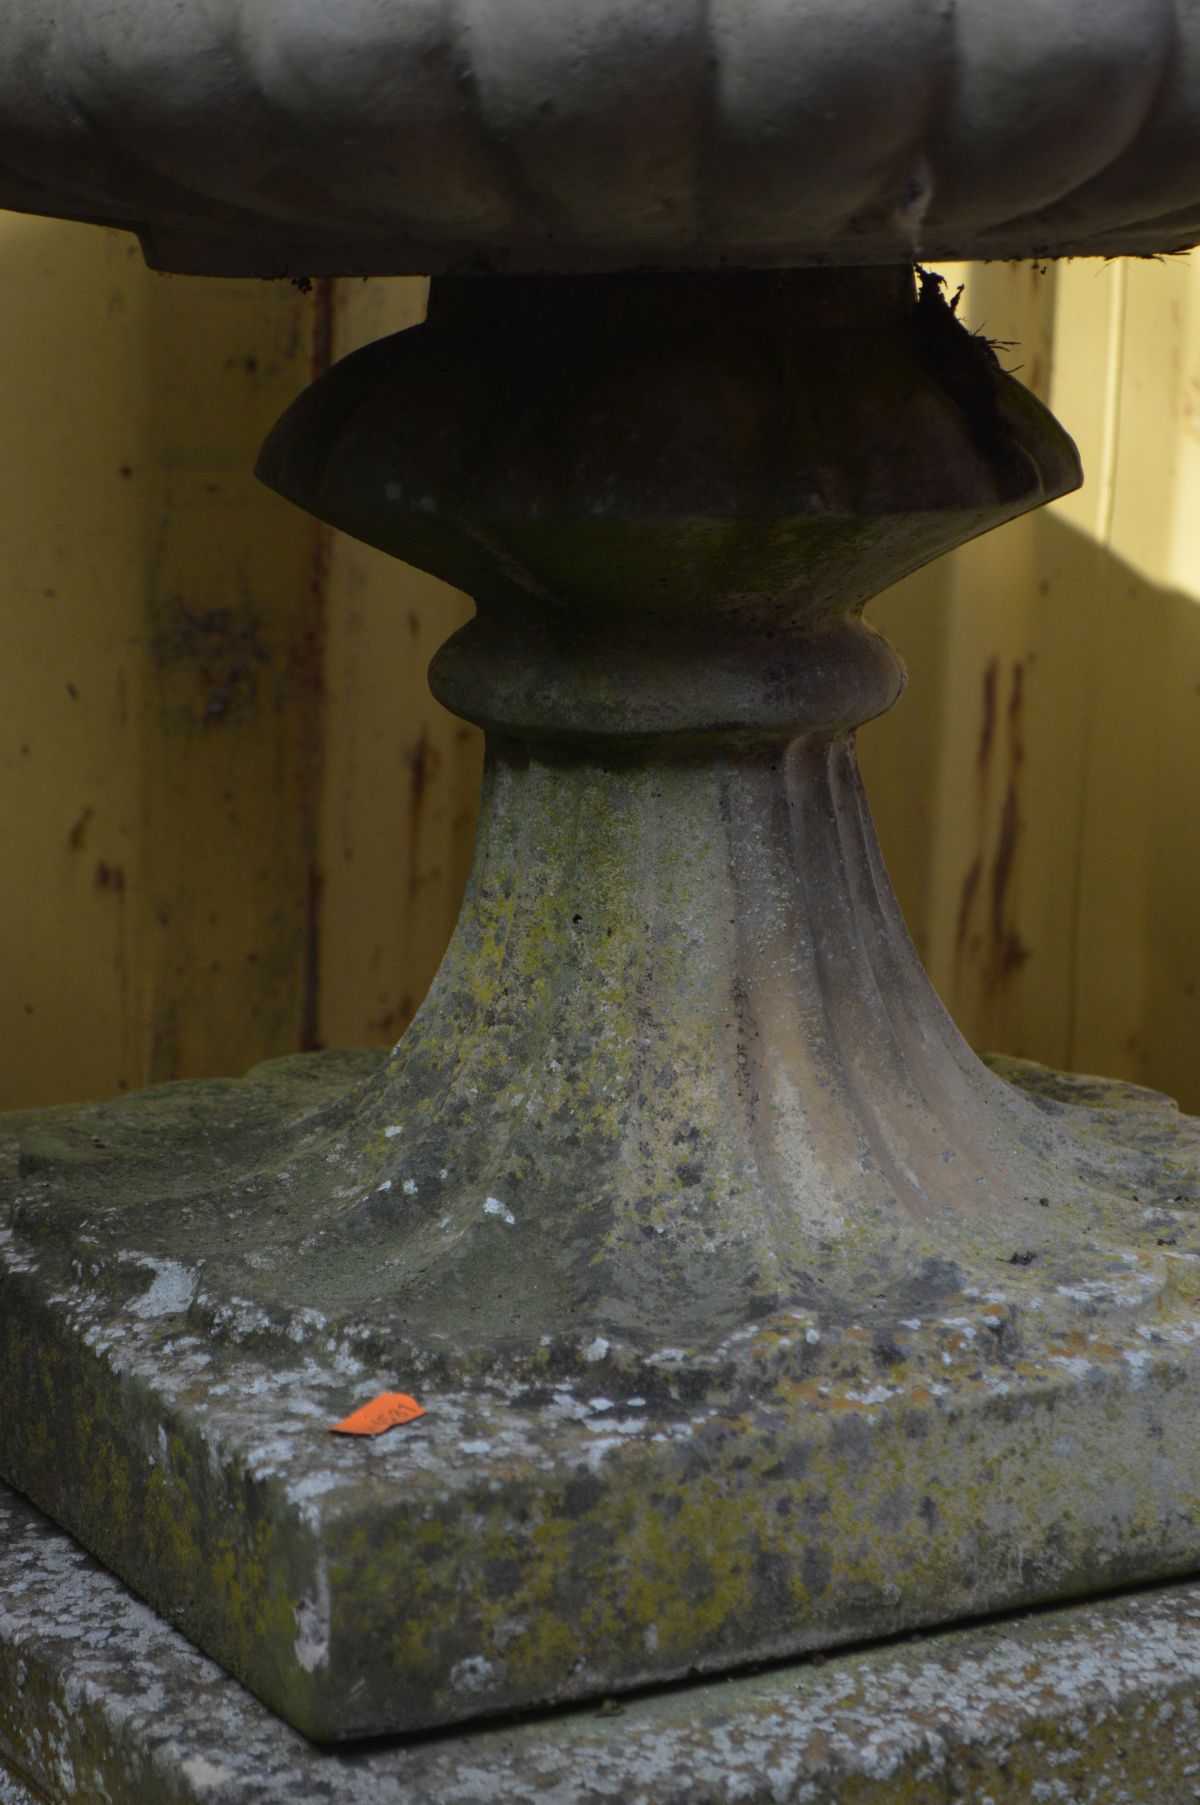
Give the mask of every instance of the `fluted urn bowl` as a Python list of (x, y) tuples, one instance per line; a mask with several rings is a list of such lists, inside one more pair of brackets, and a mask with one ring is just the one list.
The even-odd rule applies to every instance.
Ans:
[(627, 269), (900, 262), (921, 258), (1152, 253), (1192, 244), (1200, 228), (1200, 14), (1184, 0), (188, 0), (1, 0), (0, 22), (0, 206), (121, 224), (139, 232), (150, 261), (167, 269), (256, 274)]

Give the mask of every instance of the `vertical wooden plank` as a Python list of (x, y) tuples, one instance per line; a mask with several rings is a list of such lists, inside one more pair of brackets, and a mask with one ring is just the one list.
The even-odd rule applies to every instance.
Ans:
[(1194, 592), (1162, 592), (1162, 654), (1155, 677), (1152, 709), (1141, 723), (1141, 749), (1156, 756), (1147, 780), (1155, 785), (1154, 830), (1150, 838), (1145, 891), (1146, 989), (1141, 1019), (1136, 1076), (1176, 1096), (1184, 1108), (1200, 1114), (1200, 788), (1200, 605)]
[[(326, 666), (326, 756), (320, 824), (321, 866), (319, 1033), (325, 1045), (388, 1044), (398, 1038), (426, 993), (457, 913), (473, 845), (481, 760), (479, 732), (446, 713), (429, 694), (425, 670), (435, 650), (471, 613), (471, 602), (439, 581), (336, 533), (329, 543)], [(417, 279), (338, 284), (333, 338), (336, 355), (422, 320), (428, 286)]]
[(6, 508), (0, 552), (7, 601), (0, 613), (0, 832), (9, 851), (0, 897), (5, 956), (0, 983), (0, 1097), (9, 1106), (104, 1094), (157, 1079), (241, 1070), (258, 1057), (295, 1048), (302, 1026), (320, 730), (320, 599), (313, 584), (316, 527), (253, 481), (252, 465), (262, 434), (309, 376), (312, 303), (286, 285), (188, 281), (148, 273), (130, 237), (52, 222), (0, 219), (0, 275), (7, 329), (0, 356), (6, 430), (0, 442)]
[(155, 1080), (243, 1070), (249, 1063), (304, 1042), (320, 764), (323, 585), (316, 525), (255, 481), (252, 466), (265, 433), (312, 372), (312, 304), (288, 284), (158, 279), (153, 283), (148, 343), (149, 413), (145, 466), (132, 479), (143, 483), (146, 703), (144, 730), (148, 1016), (146, 1071)]
[(1055, 298), (1054, 351), (1049, 403), (1076, 440), (1085, 472), (1083, 487), (1054, 504), (1054, 517), (1099, 543), (1106, 543), (1113, 509), (1121, 393), (1123, 324), (1125, 315), (1127, 264), (1119, 261), (1068, 261), (1058, 272)]
[[(1078, 687), (1063, 679), (1073, 663), (1073, 628), (1065, 573), (1044, 555), (1041, 518), (1036, 515), (1010, 524), (952, 555), (918, 582), (943, 586), (941, 607), (926, 606), (923, 636), (906, 633), (903, 588), (885, 599), (875, 618), (886, 620), (911, 666), (910, 694), (893, 716), (890, 786), (869, 770), (886, 854), (932, 978), (969, 1038), (976, 1043), (1061, 1059), (1070, 1035), (1073, 842), (1082, 779)], [(960, 311), (967, 324), (999, 343), (1000, 361), (1043, 398), (1050, 384), (1056, 274), (1027, 265), (996, 265), (970, 270)], [(918, 849), (921, 875), (892, 849), (907, 842)]]
[(0, 383), (5, 428), (0, 435), (0, 581), (0, 847), (0, 1104), (9, 1107), (101, 1094), (141, 1081), (145, 992), (132, 899), (143, 879), (141, 723), (143, 709), (142, 524), (129, 476), (142, 457), (146, 414), (145, 340), (150, 286), (135, 243), (127, 237), (0, 213)]
[[(1158, 799), (1146, 894), (1147, 935), (1152, 949), (1143, 1025), (1144, 1053), (1140, 1067), (1147, 1080), (1173, 1092), (1187, 1108), (1200, 1113), (1200, 721), (1200, 258), (1194, 254), (1159, 265), (1136, 266), (1132, 274), (1139, 288), (1154, 283), (1162, 290), (1167, 358), (1164, 376), (1172, 412), (1175, 477), (1170, 567), (1161, 576), (1163, 648), (1153, 705), (1140, 724), (1141, 742), (1157, 748), (1158, 768), (1153, 774)], [(1136, 308), (1130, 321), (1130, 334), (1137, 330)]]
[(1129, 629), (1128, 610), (1136, 598), (1136, 580), (1113, 564), (1111, 543), (1126, 402), (1125, 327), (1129, 285), (1126, 265), (1088, 266), (1064, 272), (1054, 402), (1073, 421), (1090, 476), (1083, 492), (1060, 505), (1057, 521), (1075, 538), (1065, 549), (1073, 564), (1076, 590), (1087, 596), (1087, 623), (1079, 639), (1080, 677), (1085, 689), (1084, 766), (1075, 890), (1075, 929), (1071, 951), (1073, 999), (1068, 1062), (1121, 1076), (1134, 1076), (1145, 944), (1141, 928), (1149, 822), (1135, 802), (1138, 780), (1128, 762), (1129, 722), (1114, 714), (1114, 678), (1144, 707), (1144, 685), (1134, 670), (1143, 654)]
[[(1200, 325), (1200, 274), (1194, 259), (1129, 265), (1112, 279), (1119, 296), (1109, 322), (1112, 401), (1106, 413), (1108, 485), (1091, 516), (1075, 514), (1088, 534), (1089, 633), (1086, 644), (1089, 726), (1079, 873), (1072, 1056), (1076, 1063), (1153, 1083), (1200, 1108), (1200, 1072), (1195, 1054), (1200, 1021), (1200, 923), (1194, 901), (1200, 884), (1200, 830), (1194, 798), (1200, 759), (1200, 572), (1195, 561), (1197, 545), (1193, 408), (1200, 389), (1196, 336)], [(1089, 346), (1076, 335), (1071, 354), (1083, 358)]]
[(1051, 405), (1080, 444), (1086, 476), (1082, 491), (961, 551), (918, 584), (946, 584), (941, 613), (926, 591), (915, 637), (906, 634), (903, 585), (878, 608), (914, 669), (910, 695), (887, 724), (864, 735), (867, 763), (893, 737), (871, 778), (885, 847), (935, 982), (974, 1044), (1155, 1083), (1200, 1109), (1200, 910), (1200, 812), (1194, 801), (1200, 751), (1200, 512), (1194, 499), (1200, 474), (1200, 260), (1129, 264), (1073, 263), (1058, 267), (1052, 284), (1018, 265), (971, 272), (966, 317), (994, 336), (1020, 341), (1006, 359)]
[[(969, 1038), (976, 1044), (1060, 1059), (1069, 1034), (1070, 978), (1062, 956), (1071, 934), (1070, 851), (1061, 827), (1078, 811), (1080, 755), (1071, 698), (1060, 680), (1071, 649), (1062, 611), (1064, 584), (1043, 566), (1042, 517), (1035, 512), (956, 553), (945, 694), (945, 756), (939, 764), (936, 808), (941, 829), (936, 848), (933, 977)], [(975, 272), (970, 296), (971, 324), (997, 342), (999, 360), (1044, 399), (1050, 383), (1056, 273), (1029, 265), (997, 265)]]

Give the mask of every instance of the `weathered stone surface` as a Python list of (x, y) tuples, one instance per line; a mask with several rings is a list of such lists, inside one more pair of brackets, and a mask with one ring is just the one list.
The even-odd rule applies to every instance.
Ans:
[(27, 1787), (8, 1770), (0, 1765), (0, 1805), (39, 1805), (37, 1801)]
[[(1200, 1561), (1199, 1127), (1147, 1092), (985, 1069), (963, 1043), (920, 970), (885, 878), (853, 759), (852, 727), (899, 693), (899, 662), (859, 617), (868, 594), (906, 568), (1077, 481), (1071, 442), (924, 287), (898, 272), (448, 284), (423, 328), (346, 360), (290, 412), (265, 454), (271, 480), (324, 516), (473, 589), (480, 615), (438, 658), (439, 691), (492, 731), (478, 855), (462, 918), (429, 1000), (392, 1055), (283, 1061), (238, 1084), (193, 1085), (0, 1123), (10, 1168), (0, 1187), (0, 1396), (0, 1469), (295, 1724), (318, 1737), (349, 1737), (586, 1696), (1184, 1569)], [(417, 1391), (428, 1416), (374, 1445), (331, 1440), (328, 1426), (378, 1389)]]
[[(1193, 1567), (1200, 1558), (1200, 1280), (1194, 1196), (1178, 1189), (1197, 1134), (1165, 1101), (1135, 1090), (1032, 1078), (1055, 1122), (1078, 1096), (1094, 1154), (1140, 1164), (1139, 1194), (1122, 1223), (1099, 1194), (1086, 1239), (1073, 1208), (1048, 1198), (1038, 1245), (1003, 1238), (977, 1267), (915, 1277), (906, 1301), (865, 1299), (857, 1315), (800, 1306), (684, 1343), (600, 1337), (589, 1323), (512, 1362), (467, 1341), (413, 1342), (382, 1282), (349, 1313), (321, 1298), (318, 1259), (299, 1304), (258, 1286), (303, 1234), (266, 1186), (257, 1209), (214, 1217), (221, 1170), (244, 1169), (282, 1118), (298, 1143), (359, 1066), (334, 1055), (266, 1067), (241, 1086), (181, 1087), (28, 1123), (25, 1166), (4, 1236), (0, 1360), (4, 1470), (292, 1721), (323, 1737), (443, 1721), (539, 1699), (567, 1699)], [(377, 1442), (341, 1442), (327, 1427), (379, 1389), (414, 1390), (429, 1415)], [(497, 1237), (523, 1228), (487, 1218)]]
[(270, 275), (490, 269), (592, 270), (894, 262), (911, 258), (1145, 253), (1185, 246), (1200, 237), (1200, 14), (1182, 0), (708, 0), (240, 0), (166, 7), (158, 0), (1, 0), (0, 205), (131, 224), (162, 267)]
[(54, 1805), (496, 1805), (943, 1805), (1183, 1805), (1200, 1796), (1200, 1585), (1181, 1584), (708, 1684), (453, 1735), (342, 1751), (319, 1751), (274, 1717), (22, 1501), (0, 1488), (0, 1757), (37, 1779)]

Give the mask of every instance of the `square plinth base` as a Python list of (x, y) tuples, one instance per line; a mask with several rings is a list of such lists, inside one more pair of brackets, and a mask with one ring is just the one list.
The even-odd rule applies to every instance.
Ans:
[(22, 1500), (0, 1487), (0, 1801), (30, 1805), (23, 1781), (51, 1805), (292, 1805), (317, 1798), (329, 1805), (729, 1805), (893, 1805), (937, 1799), (952, 1805), (1157, 1805), (1200, 1797), (1200, 1584), (1184, 1583), (774, 1669), (754, 1676), (700, 1684), (409, 1744), (384, 1742), (351, 1751), (317, 1749), (287, 1727)]
[[(361, 1067), (333, 1056), (292, 1063), (258, 1086), (186, 1087), (55, 1118), (24, 1139), (0, 1253), (0, 1472), (292, 1724), (318, 1740), (377, 1735), (615, 1692), (1182, 1572), (1200, 1567), (1200, 1324), (1193, 1206), (1133, 1200), (1129, 1246), (1085, 1260), (1074, 1283), (1046, 1256), (997, 1266), (990, 1286), (958, 1284), (950, 1302), (882, 1325), (790, 1314), (706, 1348), (650, 1347), (629, 1367), (602, 1335), (578, 1349), (575, 1367), (455, 1369), (440, 1350), (415, 1351), (362, 1321), (338, 1326), (312, 1307), (274, 1314), (252, 1295), (214, 1288), (195, 1236), (215, 1247), (222, 1229), (96, 1191), (71, 1215), (89, 1153), (124, 1135), (131, 1169), (160, 1109), (200, 1149), (240, 1097), (239, 1132), (253, 1144), (256, 1110), (279, 1110), (281, 1090), (345, 1086)], [(417, 1394), (426, 1415), (377, 1439), (338, 1438), (329, 1427), (383, 1390)], [(1129, 1093), (1129, 1142), (1169, 1143), (1181, 1120), (1163, 1101)]]

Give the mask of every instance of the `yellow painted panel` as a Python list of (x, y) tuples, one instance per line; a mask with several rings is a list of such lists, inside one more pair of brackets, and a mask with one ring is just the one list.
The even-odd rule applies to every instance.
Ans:
[(1066, 263), (1057, 271), (1053, 336), (1054, 352), (1049, 404), (1074, 437), (1084, 465), (1084, 487), (1052, 505), (1057, 518), (1102, 541), (1107, 537), (1112, 512), (1117, 424), (1120, 404), (1120, 360), (1118, 354), (1125, 308), (1127, 264), (1085, 259)]
[(0, 358), (8, 428), (0, 443), (6, 507), (0, 527), (2, 702), (0, 832), (9, 851), (0, 896), (5, 955), (0, 983), (0, 1105), (9, 1106), (104, 1094), (158, 1079), (240, 1071), (255, 1059), (303, 1046), (394, 1040), (424, 993), (453, 920), (470, 856), (479, 765), (478, 735), (433, 704), (424, 677), (427, 659), (470, 609), (446, 587), (323, 529), (253, 481), (253, 462), (265, 431), (325, 358), (421, 318), (425, 291), (421, 282), (322, 285), (309, 297), (286, 285), (171, 279), (147, 272), (131, 238), (89, 228), (0, 215), (0, 283), (8, 327)]
[[(481, 764), (479, 731), (447, 714), (430, 696), (425, 671), (434, 652), (472, 613), (468, 600), (435, 579), (340, 534), (331, 534), (328, 558), (326, 672), (326, 758), (322, 786), (319, 1035), (330, 1046), (395, 1042), (425, 994), (453, 925), (471, 856)], [(336, 356), (423, 319), (428, 285), (417, 279), (339, 284), (332, 332)]]
[(316, 528), (252, 480), (254, 451), (270, 423), (310, 376), (311, 304), (286, 285), (175, 280), (146, 272), (132, 239), (94, 229), (0, 215), (0, 279), (7, 329), (0, 353), (0, 382), (5, 397), (3, 567), (0, 829), (8, 854), (0, 898), (5, 957), (0, 989), (0, 1094), (6, 1106), (105, 1093), (161, 1078), (239, 1070), (256, 1058), (293, 1048), (305, 1030), (319, 738), (320, 596), (313, 584)]
[[(876, 608), (912, 667), (911, 693), (889, 722), (864, 734), (865, 760), (890, 866), (935, 981), (974, 1043), (1153, 1083), (1200, 1109), (1200, 807), (1200, 465), (1200, 258), (1128, 264), (1069, 263), (1044, 276), (1019, 265), (972, 271), (963, 305), (968, 321), (1016, 344), (1002, 359), (1043, 392), (1079, 443), (1087, 477), (1084, 490), (953, 555), (939, 574), (943, 605), (905, 616), (903, 586)], [(873, 756), (887, 732), (886, 758)]]
[[(903, 907), (935, 983), (970, 1039), (980, 1044), (1062, 1060), (1070, 1033), (1073, 872), (1082, 752), (1079, 687), (1072, 681), (1077, 604), (1061, 562), (1046, 552), (1043, 516), (1033, 515), (997, 530), (882, 598), (873, 616), (896, 641), (910, 667), (910, 691), (887, 723), (863, 732), (864, 764), (886, 855)], [(1051, 382), (1057, 273), (1027, 264), (945, 270), (951, 286), (966, 281), (959, 314), (974, 328), (997, 342), (1001, 362), (1044, 398)], [(940, 607), (908, 612), (914, 592), (927, 598), (932, 584), (940, 586)], [(907, 849), (920, 848), (916, 871)]]
[(146, 871), (149, 1073), (154, 1078), (237, 1071), (254, 1058), (289, 1050), (314, 1034), (309, 976), (320, 762), (323, 608), (316, 526), (254, 480), (256, 449), (282, 409), (311, 376), (310, 307), (287, 286), (155, 280), (148, 354), (150, 400), (142, 566), (149, 701), (141, 752), (146, 775)]
[(0, 909), (0, 1094), (9, 1106), (106, 1092), (145, 1075), (140, 1059), (144, 991), (131, 904), (143, 881), (141, 721), (145, 704), (141, 583), (143, 525), (125, 474), (141, 455), (146, 418), (145, 339), (149, 287), (135, 245), (110, 235), (0, 214), (0, 381), (6, 430), (0, 435), (0, 566), (4, 591), (0, 622), (0, 843), (4, 849)]
[(1071, 1050), (1075, 1063), (1164, 1087), (1192, 1108), (1200, 1107), (1200, 1002), (1196, 996), (1200, 971), (1200, 831), (1194, 799), (1200, 778), (1200, 553), (1193, 423), (1200, 310), (1200, 263), (1194, 257), (1130, 265), (1115, 279), (1125, 296), (1111, 314), (1106, 336), (1088, 341), (1059, 321), (1062, 358), (1107, 368), (1113, 397), (1101, 456), (1112, 490), (1080, 554), (1079, 588), (1087, 594), (1087, 631), (1080, 640), (1080, 671), (1087, 690), (1088, 722), (1074, 959), (1076, 1004)]

